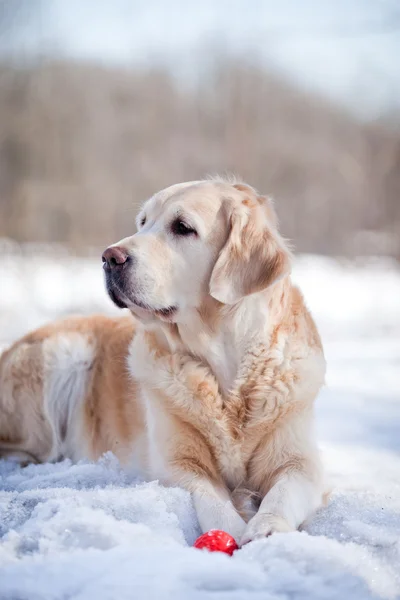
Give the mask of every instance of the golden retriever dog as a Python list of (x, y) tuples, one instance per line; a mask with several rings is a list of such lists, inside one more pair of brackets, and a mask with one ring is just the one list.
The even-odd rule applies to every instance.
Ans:
[(202, 531), (222, 528), (243, 544), (275, 532), (295, 531), (321, 503), (323, 493), (322, 472), (313, 429), (313, 403), (324, 381), (325, 361), (318, 331), (298, 289), (291, 282), (291, 254), (278, 229), (272, 202), (247, 185), (215, 179), (174, 185), (154, 195), (144, 205), (137, 218), (137, 233), (105, 249), (103, 260), (108, 294), (119, 307), (127, 308), (133, 314), (114, 319), (103, 316), (72, 318), (44, 327), (18, 341), (2, 355), (0, 365), (0, 454), (28, 461), (96, 459), (111, 450), (126, 468), (170, 486), (182, 486), (191, 492)]

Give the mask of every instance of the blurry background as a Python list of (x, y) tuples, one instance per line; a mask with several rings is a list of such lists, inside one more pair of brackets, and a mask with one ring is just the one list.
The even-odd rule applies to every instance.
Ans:
[[(63, 313), (113, 309), (103, 289), (100, 254), (107, 245), (133, 232), (136, 209), (150, 194), (174, 182), (233, 172), (275, 199), (282, 230), (302, 256), (294, 266), (304, 265), (302, 280), (313, 308), (334, 332), (340, 318), (368, 327), (377, 313), (382, 327), (393, 328), (393, 310), (400, 305), (399, 287), (381, 283), (383, 270), (398, 282), (397, 265), (400, 255), (400, 3), (396, 0), (233, 0), (46, 0), (0, 0), (0, 341), (9, 340), (40, 323)], [(358, 292), (344, 287), (345, 279), (349, 286), (364, 281)], [(344, 306), (330, 301), (339, 295), (346, 298)], [(349, 312), (349, 295), (353, 297), (353, 309)], [(310, 258), (310, 254), (334, 258)]]
[(378, 254), (400, 257), (400, 3), (395, 0), (204, 0), (197, 2), (150, 0), (0, 0), (0, 236), (23, 242), (58, 242), (82, 254), (90, 247), (102, 247), (132, 232), (136, 206), (155, 191), (175, 182), (200, 178), (207, 174), (233, 172), (276, 199), (283, 232), (292, 239), (298, 251), (349, 256)]

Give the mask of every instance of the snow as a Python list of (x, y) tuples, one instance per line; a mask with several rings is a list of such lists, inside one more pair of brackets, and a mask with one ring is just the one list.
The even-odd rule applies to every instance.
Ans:
[[(314, 256), (300, 256), (295, 263), (294, 279), (299, 282), (322, 333), (328, 362), (328, 381), (317, 402), (317, 421), (320, 443), (332, 491), (328, 506), (317, 513), (300, 533), (280, 534), (249, 544), (231, 557), (196, 550), (190, 547), (200, 532), (190, 496), (179, 488), (166, 489), (156, 482), (143, 482), (122, 471), (113, 455), (106, 455), (97, 463), (82, 462), (75, 465), (67, 461), (53, 465), (32, 465), (22, 469), (10, 461), (0, 461), (0, 600), (90, 600), (159, 598), (188, 599), (336, 599), (400, 598), (400, 272), (392, 262), (379, 260), (355, 264)], [(55, 248), (23, 248), (4, 242), (0, 256), (0, 344), (6, 345), (24, 332), (60, 315), (101, 311), (115, 312), (104, 291), (99, 259), (76, 259)]]

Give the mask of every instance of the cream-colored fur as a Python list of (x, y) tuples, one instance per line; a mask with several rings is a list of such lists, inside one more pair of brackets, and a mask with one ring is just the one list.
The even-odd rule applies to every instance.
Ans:
[(134, 316), (115, 319), (100, 317), (70, 319), (31, 333), (2, 355), (0, 366), (0, 453), (44, 461), (63, 457), (95, 459), (108, 449), (115, 453), (127, 469), (139, 471), (147, 478), (158, 478), (167, 485), (180, 485), (191, 491), (202, 530), (216, 528), (228, 531), (242, 544), (274, 532), (295, 530), (322, 503), (322, 473), (313, 430), (313, 403), (324, 380), (325, 364), (319, 335), (299, 291), (290, 281), (291, 254), (279, 233), (272, 202), (245, 184), (214, 180), (179, 184), (162, 191), (146, 202), (138, 216), (138, 232), (107, 250), (104, 255), (108, 293), (118, 305), (128, 307)]

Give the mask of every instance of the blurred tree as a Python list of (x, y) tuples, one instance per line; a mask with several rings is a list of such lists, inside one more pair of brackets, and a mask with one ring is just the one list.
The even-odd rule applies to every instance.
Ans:
[(141, 202), (156, 190), (178, 181), (201, 178), (208, 173), (235, 172), (264, 192), (274, 194), (283, 233), (293, 240), (299, 251), (350, 255), (380, 252), (398, 254), (400, 243), (396, 234), (399, 206), (400, 131), (395, 118), (386, 123), (364, 123), (320, 97), (303, 92), (260, 67), (238, 59), (225, 57), (192, 86), (184, 86), (165, 69), (152, 69), (140, 71), (106, 68), (70, 63), (49, 63), (20, 66), (0, 64), (0, 236), (9, 236), (21, 241), (61, 241), (80, 251), (89, 245), (103, 246), (133, 232), (135, 211)]

